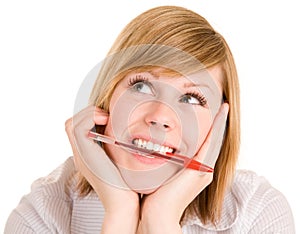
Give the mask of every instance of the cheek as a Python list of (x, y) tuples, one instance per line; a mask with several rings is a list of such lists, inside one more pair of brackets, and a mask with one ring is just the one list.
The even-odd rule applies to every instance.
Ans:
[(116, 89), (112, 97), (109, 108), (110, 112), (109, 120), (107, 128), (108, 128), (107, 133), (112, 134), (109, 136), (113, 136), (119, 140), (125, 140), (127, 134), (128, 136), (128, 128), (136, 123), (141, 124), (144, 120), (145, 114), (148, 110), (147, 105), (143, 105), (151, 101), (152, 101), (153, 97), (149, 95), (141, 95), (133, 94), (132, 91), (125, 89)]
[[(197, 115), (196, 122), (192, 127), (191, 130), (192, 134), (187, 134), (186, 139), (188, 140), (189, 148), (193, 150), (192, 155), (195, 155), (199, 150), (206, 138), (210, 130), (212, 123), (212, 118), (210, 112), (207, 110), (200, 110), (202, 111), (197, 111)], [(191, 135), (195, 135), (192, 138)]]
[(122, 102), (120, 106), (120, 102), (122, 95), (122, 88), (118, 87), (117, 87), (113, 93), (109, 105), (109, 116), (107, 124), (105, 128), (104, 134), (112, 137), (115, 138), (119, 135), (118, 133), (118, 129), (123, 129), (123, 120), (127, 118), (124, 109), (126, 109), (126, 105), (123, 104), (126, 104)]
[(210, 114), (203, 114), (199, 116), (198, 121), (198, 125), (200, 130), (199, 137), (199, 143), (198, 141), (199, 146), (202, 145), (202, 144), (207, 136), (212, 125), (212, 119)]

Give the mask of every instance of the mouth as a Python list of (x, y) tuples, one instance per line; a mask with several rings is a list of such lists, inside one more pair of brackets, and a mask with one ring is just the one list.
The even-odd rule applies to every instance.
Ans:
[[(167, 153), (173, 153), (177, 150), (176, 149), (165, 145), (161, 145), (153, 142), (152, 141), (148, 141), (140, 138), (136, 138), (132, 140), (132, 144), (142, 149), (146, 149), (150, 151), (154, 151), (164, 155)], [(154, 156), (142, 155), (143, 156), (149, 158), (155, 158)]]

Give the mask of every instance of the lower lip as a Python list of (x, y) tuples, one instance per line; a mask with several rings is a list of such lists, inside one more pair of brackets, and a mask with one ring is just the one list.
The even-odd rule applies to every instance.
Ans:
[(151, 158), (144, 156), (139, 155), (141, 154), (133, 153), (133, 156), (139, 161), (145, 164), (154, 165), (159, 165), (165, 163), (166, 161), (165, 159), (157, 158), (155, 157)]

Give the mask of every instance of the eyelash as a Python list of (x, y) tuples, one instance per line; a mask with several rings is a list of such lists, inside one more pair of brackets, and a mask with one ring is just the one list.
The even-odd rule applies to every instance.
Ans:
[(196, 92), (189, 92), (184, 95), (188, 95), (197, 99), (199, 102), (201, 106), (206, 106), (207, 102), (207, 101), (204, 95), (200, 93)]
[[(133, 87), (136, 84), (140, 82), (147, 83), (145, 84), (149, 83), (148, 78), (145, 77), (141, 75), (137, 75), (133, 77), (131, 77), (128, 81), (128, 85), (129, 87)], [(200, 93), (196, 92), (188, 92), (183, 95), (188, 95), (197, 99), (202, 107), (207, 105), (207, 101), (205, 97), (205, 96)]]
[(145, 77), (141, 75), (137, 75), (133, 77), (131, 77), (128, 81), (128, 86), (131, 87), (135, 85), (135, 84), (139, 82), (148, 83), (148, 78)]

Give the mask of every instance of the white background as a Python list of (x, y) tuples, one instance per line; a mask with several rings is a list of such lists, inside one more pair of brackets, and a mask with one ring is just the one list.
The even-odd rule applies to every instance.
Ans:
[(0, 170), (1, 188), (0, 211), (0, 230), (4, 229), (4, 224), (10, 212), (17, 204), (22, 195), (29, 192), (31, 183), (36, 179), (49, 173), (72, 154), (64, 129), (64, 121), (72, 116), (75, 97), (79, 87), (85, 76), (95, 64), (102, 60), (121, 29), (134, 17), (145, 10), (158, 5), (178, 5), (187, 7), (203, 15), (226, 39), (234, 54), (239, 72), (241, 88), (242, 126), (242, 144), (239, 164), (239, 168), (252, 170), (266, 177), (272, 185), (285, 194), (292, 208), (298, 231), (300, 218), (299, 185), (299, 170), (300, 144), (298, 135), (300, 130), (299, 93), (299, 62), (300, 46), (299, 25), (300, 19), (298, 3), (290, 0), (284, 1), (221, 1), (213, 0), (207, 1), (143, 1), (78, 1), (11, 1), (0, 2), (0, 100), (1, 104), (0, 125)]

